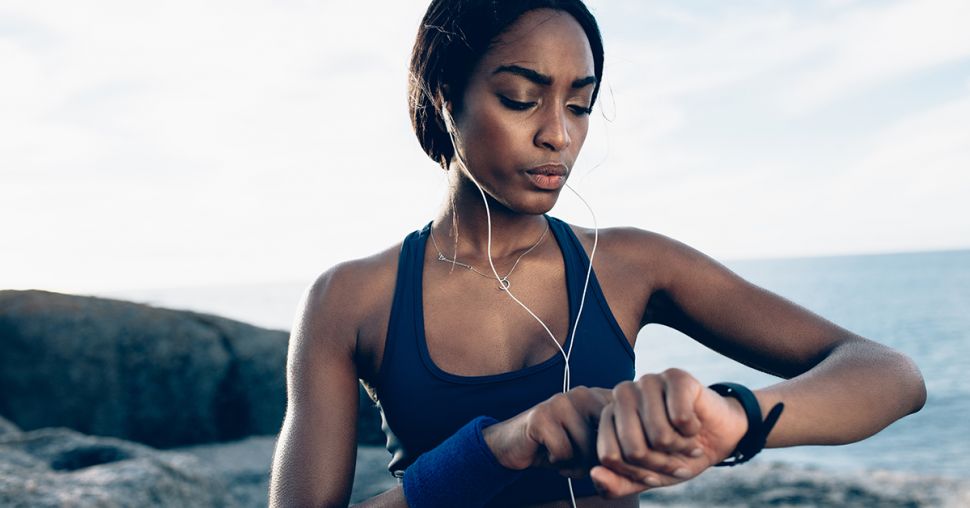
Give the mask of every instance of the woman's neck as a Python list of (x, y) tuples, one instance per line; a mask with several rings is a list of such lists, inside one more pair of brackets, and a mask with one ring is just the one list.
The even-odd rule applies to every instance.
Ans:
[(487, 192), (489, 214), (487, 216), (481, 193), (472, 181), (465, 178), (452, 178), (448, 195), (433, 223), (434, 233), (442, 253), (446, 256), (472, 260), (488, 259), (488, 220), (490, 215), (491, 223), (491, 255), (493, 259), (501, 259), (519, 254), (533, 245), (547, 227), (545, 218), (541, 215), (525, 214), (514, 211), (494, 199)]

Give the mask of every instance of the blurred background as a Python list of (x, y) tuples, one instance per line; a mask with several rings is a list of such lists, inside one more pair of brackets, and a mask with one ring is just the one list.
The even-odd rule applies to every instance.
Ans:
[[(407, 64), (414, 35), (427, 3), (413, 0), (381, 3), (318, 1), (37, 2), (5, 0), (0, 12), (0, 289), (35, 289), (107, 297), (213, 313), (272, 329), (288, 330), (303, 288), (334, 263), (382, 250), (428, 222), (444, 199), (445, 174), (419, 150), (406, 111)], [(958, 377), (970, 367), (970, 41), (970, 3), (960, 0), (750, 2), (589, 0), (605, 37), (606, 75), (586, 146), (570, 181), (595, 209), (600, 227), (635, 226), (670, 235), (726, 263), (744, 276), (866, 337), (890, 344), (914, 357), (928, 380), (928, 407), (864, 443), (835, 448), (812, 447), (768, 452), (775, 459), (801, 465), (847, 469), (879, 468), (970, 478), (970, 442), (963, 436), (970, 413), (970, 388)], [(638, 372), (681, 366), (707, 382), (730, 379), (760, 385), (773, 380), (723, 359), (671, 330), (648, 326), (637, 343)], [(575, 196), (566, 193), (552, 215), (587, 226), (592, 222)]]

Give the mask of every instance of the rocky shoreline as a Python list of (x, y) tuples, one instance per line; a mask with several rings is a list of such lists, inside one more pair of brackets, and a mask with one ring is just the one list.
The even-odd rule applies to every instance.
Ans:
[[(266, 506), (271, 459), (285, 408), (286, 332), (264, 329), (212, 315), (155, 308), (130, 302), (35, 291), (0, 291), (0, 507), (141, 507), (148, 506), (251, 507)], [(970, 506), (970, 481), (877, 471), (842, 474), (757, 460), (742, 467), (712, 470), (683, 485), (644, 493), (640, 507), (669, 506), (775, 506)], [(361, 389), (360, 441), (352, 501), (363, 500), (397, 484), (386, 470), (387, 459), (378, 414)]]
[[(276, 440), (274, 436), (255, 436), (228, 443), (206, 444), (167, 450), (157, 450), (117, 439), (85, 436), (66, 429), (46, 429), (0, 436), (0, 505), (7, 507), (141, 507), (145, 506), (257, 508), (266, 505), (271, 461)], [(968, 481), (881, 471), (836, 474), (779, 463), (757, 461), (738, 469), (712, 470), (683, 485), (648, 492), (641, 496), (641, 508), (666, 507), (785, 507), (832, 506), (849, 507), (970, 507), (970, 485)], [(386, 471), (388, 454), (382, 447), (363, 445), (359, 448), (352, 502), (362, 501), (396, 485), (396, 481)]]

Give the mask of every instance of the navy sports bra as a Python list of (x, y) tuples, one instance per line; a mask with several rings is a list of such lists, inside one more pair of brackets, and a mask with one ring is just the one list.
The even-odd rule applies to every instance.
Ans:
[[(431, 224), (407, 236), (400, 252), (396, 284), (382, 363), (378, 377), (377, 389), (388, 451), (393, 455), (388, 469), (397, 477), (421, 454), (435, 447), (473, 418), (485, 414), (501, 421), (510, 418), (560, 392), (563, 380), (564, 360), (559, 352), (541, 363), (516, 371), (484, 376), (460, 376), (443, 371), (433, 363), (426, 345), (422, 295), (422, 279), (425, 249)], [(570, 358), (572, 385), (611, 388), (621, 381), (634, 378), (634, 353), (607, 304), (594, 273), (590, 278), (587, 298)], [(512, 506), (569, 498), (566, 478), (551, 470), (534, 468), (529, 470), (491, 502), (490, 506)], [(584, 249), (568, 225), (560, 220), (545, 216), (563, 255), (569, 304), (570, 334), (574, 325), (589, 261)], [(574, 490), (578, 497), (596, 494), (591, 480), (573, 480)]]

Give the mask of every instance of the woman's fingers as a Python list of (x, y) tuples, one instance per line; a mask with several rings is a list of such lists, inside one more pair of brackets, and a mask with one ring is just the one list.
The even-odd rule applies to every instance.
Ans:
[(578, 475), (577, 471), (582, 469), (582, 476), (595, 459), (595, 444), (593, 436), (593, 430), (602, 408), (608, 400), (602, 391), (595, 391), (582, 386), (565, 393), (557, 394), (535, 408), (529, 415), (529, 436), (545, 450), (538, 453), (534, 465), (551, 465), (572, 476)]
[(612, 408), (612, 416), (618, 448), (622, 458), (626, 463), (647, 467), (654, 465), (648, 463), (650, 451), (641, 416), (641, 393), (634, 383), (626, 382), (618, 385), (614, 390), (614, 404)]
[[(615, 429), (616, 416), (614, 412), (615, 405), (611, 404), (604, 408), (597, 437), (597, 449), (601, 464), (590, 469), (590, 475), (602, 497), (610, 499), (637, 493), (653, 488), (673, 484), (681, 481), (687, 470), (679, 460), (658, 452), (648, 451), (644, 461), (652, 467), (639, 467), (629, 463), (623, 458)], [(675, 478), (664, 471), (675, 471), (682, 476)]]
[(616, 404), (609, 404), (604, 409), (599, 422), (596, 445), (597, 455), (600, 463), (613, 471), (630, 478), (641, 478), (647, 471), (643, 467), (628, 461), (623, 452), (617, 432), (615, 414)]
[(618, 497), (660, 486), (672, 485), (694, 477), (712, 465), (711, 457), (722, 456), (721, 449), (730, 449), (744, 430), (744, 417), (705, 387), (694, 377), (680, 369), (669, 369), (663, 373), (645, 375), (635, 382), (625, 382), (617, 385), (612, 392), (613, 400), (603, 408), (598, 427), (597, 452), (601, 464), (591, 469), (591, 476), (604, 497)]
[(592, 403), (585, 394), (561, 394), (554, 397), (554, 404), (558, 405), (557, 412), (559, 417), (560, 427), (564, 432), (570, 446), (570, 452), (568, 456), (555, 456), (556, 461), (550, 460), (554, 465), (566, 466), (570, 463), (587, 463), (593, 448), (589, 409)]
[(666, 392), (667, 385), (659, 375), (646, 375), (636, 382), (622, 382), (614, 388), (614, 398), (617, 428), (621, 446), (625, 454), (635, 463), (640, 463), (647, 451), (661, 452), (665, 454), (680, 453), (689, 455), (696, 447), (695, 439), (680, 434), (672, 421), (665, 402), (668, 397), (675, 396)]
[(695, 402), (704, 388), (692, 375), (680, 369), (672, 368), (663, 372), (660, 376), (663, 383), (663, 388), (665, 395), (666, 410), (670, 422), (680, 435), (687, 437), (694, 437), (701, 431), (701, 424), (694, 409)]
[(579, 386), (568, 391), (566, 395), (571, 399), (579, 412), (586, 417), (598, 423), (599, 416), (604, 406), (612, 401), (612, 390), (604, 388)]
[(660, 475), (648, 474), (638, 480), (621, 475), (603, 466), (596, 466), (590, 470), (590, 477), (602, 498), (613, 499), (645, 491), (654, 488), (677, 483)]
[(665, 400), (673, 395), (665, 391), (666, 386), (660, 376), (654, 375), (647, 375), (642, 377), (638, 383), (641, 389), (641, 397), (640, 416), (644, 431), (650, 444), (651, 449), (666, 453), (688, 453), (696, 447), (693, 439), (681, 435), (675, 427), (667, 410)]
[[(673, 454), (655, 451), (646, 442), (642, 425), (636, 411), (631, 415), (624, 416), (619, 413), (623, 410), (620, 404), (613, 403), (606, 408), (600, 422), (597, 440), (597, 451), (601, 464), (620, 474), (635, 480), (640, 480), (650, 473), (655, 475), (672, 476), (683, 478), (688, 475), (683, 457)], [(621, 424), (625, 420), (628, 424)]]
[[(537, 452), (533, 465), (542, 465), (571, 460), (573, 456), (573, 448), (570, 440), (561, 422), (562, 417), (553, 409), (546, 407), (541, 407), (529, 414), (527, 432), (528, 437), (534, 441), (545, 451), (545, 455)], [(560, 405), (554, 398), (543, 404)]]

